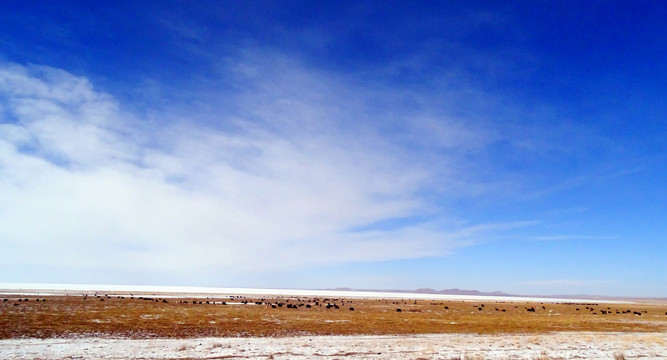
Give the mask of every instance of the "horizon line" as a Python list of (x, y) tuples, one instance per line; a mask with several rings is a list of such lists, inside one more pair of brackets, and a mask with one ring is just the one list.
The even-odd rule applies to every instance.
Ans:
[(521, 302), (570, 302), (631, 303), (630, 299), (641, 299), (639, 298), (627, 298), (623, 299), (611, 297), (599, 298), (595, 299), (541, 296), (537, 295), (530, 296), (508, 295), (497, 296), (493, 295), (446, 294), (418, 293), (413, 290), (362, 290), (296, 289), (254, 288), (194, 286), (135, 285), (91, 284), (31, 283), (0, 283), (0, 294), (25, 295), (38, 295), (51, 296), (67, 294), (66, 291), (84, 294), (88, 292), (128, 292), (145, 293), (154, 295), (159, 294), (219, 295), (234, 296), (244, 295), (293, 296), (335, 296), (345, 298), (371, 298), (423, 300), (451, 300), (466, 301), (483, 300)]

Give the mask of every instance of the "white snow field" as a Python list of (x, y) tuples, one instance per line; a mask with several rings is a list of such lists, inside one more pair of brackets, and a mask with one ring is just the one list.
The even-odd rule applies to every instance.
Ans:
[(138, 340), (90, 337), (61, 339), (22, 339), (0, 340), (0, 359), (40, 359), (44, 360), (77, 359), (463, 359), (528, 359), (532, 360), (561, 359), (667, 359), (667, 333), (601, 333), (561, 332), (536, 335), (532, 334), (490, 335), (456, 334), (395, 336), (306, 336), (275, 338), (211, 338)]

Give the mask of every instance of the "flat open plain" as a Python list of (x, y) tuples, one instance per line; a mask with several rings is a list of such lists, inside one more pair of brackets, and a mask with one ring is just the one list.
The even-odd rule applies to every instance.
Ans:
[(186, 294), (109, 292), (38, 295), (4, 293), (0, 299), (0, 358), (13, 359), (131, 358), (152, 359), (176, 358), (180, 359), (357, 358), (418, 359), (507, 359), (634, 358), (667, 358), (667, 304), (661, 303), (508, 301), (504, 299), (443, 300), (322, 297), (300, 295), (280, 296), (232, 295), (194, 296)]

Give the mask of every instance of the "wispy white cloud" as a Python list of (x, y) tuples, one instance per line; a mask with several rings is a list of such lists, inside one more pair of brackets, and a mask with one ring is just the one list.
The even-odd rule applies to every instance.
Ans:
[(618, 166), (618, 164), (612, 164), (602, 169), (588, 169), (576, 176), (562, 179), (556, 183), (549, 185), (530, 193), (524, 195), (524, 199), (537, 199), (551, 196), (587, 186), (595, 185), (599, 186), (614, 180), (631, 176), (644, 170), (644, 167), (634, 165), (630, 167), (622, 168), (612, 168)]
[[(465, 224), (446, 214), (436, 214), (443, 221), (413, 224), (390, 229), (356, 230), (369, 224), (432, 212), (434, 204), (420, 196), (420, 192), (448, 186), (442, 182), (465, 183), (465, 174), (457, 172), (456, 157), (442, 157), (436, 167), (401, 142), (387, 137), (372, 124), (374, 117), (388, 114), (370, 107), (362, 89), (339, 83), (330, 77), (307, 71), (283, 58), (274, 64), (231, 62), (234, 74), (245, 90), (234, 95), (235, 108), (220, 107), (216, 116), (165, 114), (158, 126), (126, 111), (113, 97), (96, 90), (88, 80), (50, 67), (3, 64), (0, 70), (1, 111), (0, 140), (0, 234), (3, 244), (0, 264), (96, 267), (129, 271), (172, 269), (176, 263), (187, 269), (280, 269), (355, 261), (375, 261), (445, 255), (457, 247), (467, 246), (495, 231), (505, 231), (525, 224)], [(463, 125), (427, 121), (426, 132), (434, 131), (451, 148), (467, 148), (487, 141)]]
[(543, 235), (539, 236), (534, 236), (530, 238), (537, 241), (555, 241), (576, 240), (611, 240), (619, 238), (616, 236), (592, 235)]

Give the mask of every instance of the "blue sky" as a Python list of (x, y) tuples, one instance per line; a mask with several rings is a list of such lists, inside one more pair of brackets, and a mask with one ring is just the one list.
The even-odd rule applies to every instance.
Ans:
[(528, 294), (587, 294), (667, 297), (667, 165), (666, 94), (667, 8), (659, 2), (469, 2), (327, 2), (285, 1), (115, 2), (109, 3), (4, 1), (0, 11), (0, 282), (23, 282), (295, 288), (462, 288)]

